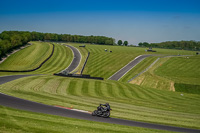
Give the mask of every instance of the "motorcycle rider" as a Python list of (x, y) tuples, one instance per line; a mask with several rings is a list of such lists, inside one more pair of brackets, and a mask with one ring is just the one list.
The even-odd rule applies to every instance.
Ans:
[(100, 104), (97, 108), (97, 110), (95, 110), (92, 112), (92, 116), (97, 116), (107, 118), (109, 118), (110, 114), (110, 110), (112, 110), (110, 107), (109, 103), (105, 103), (107, 104)]
[(109, 103), (105, 103), (107, 104), (100, 104), (100, 106), (103, 105), (101, 106), (106, 106), (101, 108), (102, 112), (105, 111), (110, 110), (110, 106)]

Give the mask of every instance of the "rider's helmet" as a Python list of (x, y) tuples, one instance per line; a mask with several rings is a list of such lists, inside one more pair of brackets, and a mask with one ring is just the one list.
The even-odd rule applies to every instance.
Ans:
[(110, 105), (108, 104), (110, 103), (106, 103), (106, 106)]

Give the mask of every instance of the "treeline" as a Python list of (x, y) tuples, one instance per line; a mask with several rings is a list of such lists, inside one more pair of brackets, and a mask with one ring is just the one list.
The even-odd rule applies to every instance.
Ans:
[(149, 43), (147, 42), (139, 43), (138, 46), (143, 47), (159, 48), (175, 49), (179, 49), (190, 50), (196, 50), (194, 51), (198, 50), (196, 51), (200, 50), (200, 42), (198, 41), (165, 41), (167, 42), (155, 43)]
[(115, 40), (112, 38), (107, 37), (103, 36), (87, 36), (77, 35), (63, 34), (45, 33), (36, 32), (20, 31), (3, 31), (0, 35), (0, 59), (4, 56), (9, 52), (16, 48), (20, 47), (27, 44), (30, 41), (61, 41), (68, 42), (87, 43), (104, 45), (114, 45)]

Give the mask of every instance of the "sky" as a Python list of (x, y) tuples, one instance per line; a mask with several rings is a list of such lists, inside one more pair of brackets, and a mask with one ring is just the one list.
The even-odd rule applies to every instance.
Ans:
[(191, 40), (200, 41), (200, 0), (0, 0), (0, 32), (13, 30), (24, 31), (32, 31), (64, 34), (89, 35), (106, 36), (114, 38), (117, 42), (118, 40), (127, 41), (131, 44), (136, 45), (140, 42), (147, 42), (151, 43), (156, 42), (170, 41)]

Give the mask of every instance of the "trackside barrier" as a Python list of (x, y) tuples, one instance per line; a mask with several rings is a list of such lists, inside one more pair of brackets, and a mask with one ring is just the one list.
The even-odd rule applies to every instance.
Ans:
[(67, 77), (80, 78), (94, 79), (100, 80), (104, 80), (104, 78), (98, 77), (90, 77), (90, 75), (74, 74), (69, 74), (65, 75), (60, 73), (56, 74), (53, 75)]
[(31, 72), (36, 70), (42, 67), (42, 65), (48, 61), (52, 56), (54, 52), (54, 47), (55, 47), (53, 43), (52, 46), (53, 44), (53, 48), (51, 53), (49, 57), (47, 58), (36, 68), (28, 70), (0, 70), (0, 72)]
[(81, 74), (82, 74), (86, 64), (90, 54), (90, 52), (88, 52), (88, 55), (83, 66), (81, 70)]

